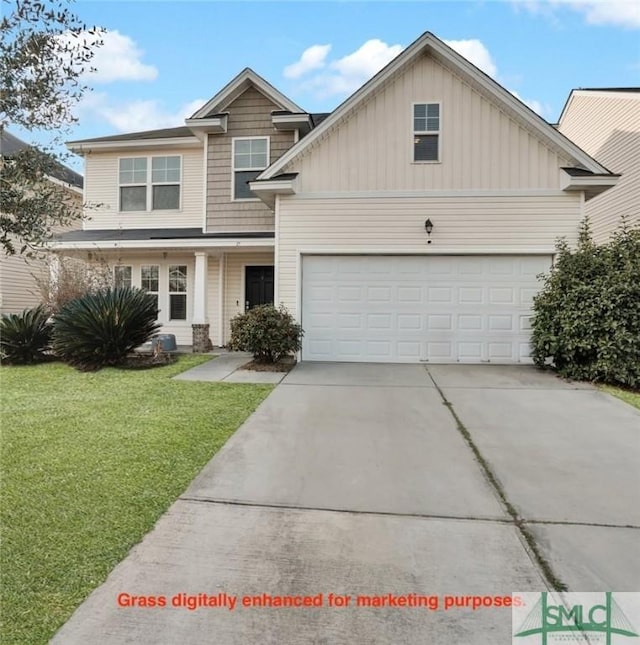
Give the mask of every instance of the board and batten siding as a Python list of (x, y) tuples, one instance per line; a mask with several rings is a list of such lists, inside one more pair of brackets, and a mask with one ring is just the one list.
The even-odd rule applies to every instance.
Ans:
[(560, 131), (611, 171), (622, 175), (617, 185), (586, 203), (585, 212), (590, 218), (594, 239), (598, 242), (605, 242), (620, 223), (622, 215), (630, 225), (640, 225), (640, 92), (577, 92), (572, 96), (559, 126)]
[(232, 141), (234, 137), (269, 137), (270, 163), (274, 162), (292, 146), (294, 141), (294, 132), (279, 132), (273, 127), (271, 112), (281, 109), (253, 87), (250, 87), (223, 110), (228, 112), (227, 132), (223, 134), (213, 134), (208, 136), (207, 183), (207, 231), (215, 232), (274, 231), (274, 214), (262, 201), (233, 201), (233, 193), (232, 174), (233, 170)]
[[(387, 190), (473, 190), (560, 189), (560, 167), (570, 163), (548, 147), (543, 142), (447, 68), (425, 54), (392, 79), (306, 151), (301, 158), (287, 165), (283, 172), (298, 172), (297, 193)], [(414, 163), (412, 105), (416, 103), (441, 103), (440, 162)]]
[[(154, 147), (146, 153), (138, 151), (93, 153), (86, 154), (85, 161), (85, 219), (83, 226), (85, 230), (105, 229), (188, 228), (203, 226), (203, 159), (204, 149), (173, 149), (164, 151)], [(173, 156), (181, 155), (182, 162), (181, 209), (143, 212), (119, 212), (119, 158), (126, 157), (155, 156)]]
[[(582, 211), (580, 194), (559, 193), (538, 195), (440, 197), (328, 198), (324, 199), (291, 197), (282, 197), (278, 200), (277, 271), (277, 300), (296, 315), (299, 253), (445, 254), (542, 253), (552, 255), (557, 237), (565, 236), (571, 244), (575, 242)], [(428, 245), (424, 225), (428, 217), (433, 222), (432, 244)]]

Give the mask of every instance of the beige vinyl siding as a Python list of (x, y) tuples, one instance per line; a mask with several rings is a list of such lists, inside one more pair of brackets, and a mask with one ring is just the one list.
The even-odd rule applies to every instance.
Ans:
[[(281, 198), (278, 203), (278, 239), (277, 299), (292, 311), (296, 311), (299, 252), (341, 253), (382, 253), (392, 254), (413, 253), (446, 254), (466, 253), (552, 253), (558, 236), (565, 236), (574, 243), (581, 214), (581, 195), (560, 193), (541, 195), (532, 195), (448, 197), (407, 197), (319, 199)], [(428, 245), (424, 225), (427, 218), (433, 221), (432, 244)]]
[(44, 261), (39, 259), (27, 260), (22, 255), (7, 256), (0, 257), (0, 314), (17, 313), (36, 306), (41, 302), (36, 281), (34, 277), (42, 275), (48, 270)]
[(245, 274), (244, 267), (249, 266), (274, 265), (274, 256), (272, 251), (266, 252), (238, 253), (227, 253), (225, 257), (224, 283), (225, 295), (225, 308), (223, 316), (225, 324), (225, 332), (224, 343), (228, 342), (230, 335), (230, 320), (239, 313), (244, 312), (245, 289)]
[[(85, 203), (89, 206), (85, 210), (86, 219), (84, 223), (84, 230), (125, 228), (127, 229), (203, 227), (203, 149), (173, 149), (164, 151), (154, 147), (148, 151), (90, 153), (86, 154), (85, 177)], [(166, 156), (181, 155), (182, 161), (181, 210), (175, 210), (139, 212), (119, 212), (119, 168), (118, 159), (122, 157), (149, 156)]]
[[(491, 190), (518, 189), (558, 189), (560, 178), (559, 167), (569, 164), (512, 118), (450, 71), (428, 56), (422, 56), (411, 66), (377, 91), (368, 101), (308, 149), (302, 158), (285, 168), (284, 172), (299, 172), (297, 193), (386, 190), (438, 190), (477, 189)], [(440, 163), (413, 163), (413, 102), (424, 103), (440, 103)]]
[(630, 93), (625, 92), (609, 93), (584, 91), (574, 93), (566, 109), (559, 127), (560, 131), (611, 171), (622, 175), (617, 185), (586, 203), (585, 211), (590, 219), (596, 242), (605, 242), (620, 223), (621, 216), (625, 216), (629, 224), (640, 225), (640, 112), (640, 92)]
[(292, 146), (294, 138), (293, 132), (279, 132), (273, 128), (271, 111), (281, 109), (254, 88), (250, 88), (224, 109), (229, 112), (227, 134), (209, 135), (207, 190), (207, 231), (239, 232), (244, 231), (272, 231), (274, 227), (274, 214), (262, 201), (233, 201), (232, 185), (232, 138), (237, 137), (251, 137), (268, 136), (270, 140), (270, 163), (274, 162)]

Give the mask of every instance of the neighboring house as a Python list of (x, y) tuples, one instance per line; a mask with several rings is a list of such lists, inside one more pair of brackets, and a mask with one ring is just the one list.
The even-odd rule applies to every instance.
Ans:
[(586, 204), (585, 212), (589, 217), (594, 237), (597, 242), (605, 242), (619, 225), (623, 216), (629, 225), (640, 225), (640, 88), (626, 88), (578, 89), (572, 90), (563, 109), (558, 125), (561, 132), (611, 171), (622, 175), (620, 180), (614, 188)]
[(157, 294), (163, 331), (175, 333), (181, 343), (203, 350), (209, 337), (215, 346), (229, 341), (229, 319), (253, 305), (271, 301), (285, 304), (305, 329), (302, 360), (406, 362), (528, 362), (529, 321), (532, 298), (540, 286), (536, 275), (550, 268), (558, 236), (575, 241), (585, 202), (617, 183), (616, 177), (499, 85), (431, 34), (427, 32), (327, 117), (307, 113), (250, 70), (244, 70), (180, 128), (72, 142), (69, 147), (86, 158), (85, 201), (103, 204), (81, 230), (63, 235), (57, 245), (61, 252), (100, 255), (113, 262), (119, 283), (137, 285)]
[[(35, 277), (48, 270), (46, 262), (41, 258), (35, 258), (29, 259), (18, 253), (10, 256), (5, 255), (4, 251), (0, 249), (0, 314), (17, 313), (40, 304), (41, 299)], [(50, 180), (65, 187), (69, 194), (77, 203), (79, 209), (82, 205), (82, 196), (83, 180), (82, 176), (65, 166), (59, 164)], [(28, 147), (28, 144), (8, 132), (4, 129), (0, 129), (0, 153), (4, 159)]]

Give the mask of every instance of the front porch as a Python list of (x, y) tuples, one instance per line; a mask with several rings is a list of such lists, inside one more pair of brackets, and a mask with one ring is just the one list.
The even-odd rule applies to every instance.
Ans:
[[(202, 236), (185, 239), (154, 239), (146, 233), (144, 239), (100, 239), (96, 239), (95, 231), (90, 231), (92, 239), (82, 239), (84, 231), (77, 231), (74, 239), (59, 239), (54, 246), (58, 254), (80, 258), (94, 264), (107, 265), (116, 285), (142, 288), (156, 295), (159, 309), (158, 320), (162, 327), (159, 333), (175, 335), (179, 347), (191, 346), (193, 352), (207, 352), (216, 347), (224, 347), (229, 340), (231, 319), (249, 307), (273, 300), (274, 241), (272, 236), (248, 237), (226, 237)], [(270, 275), (271, 285), (261, 289), (255, 280), (269, 280)]]

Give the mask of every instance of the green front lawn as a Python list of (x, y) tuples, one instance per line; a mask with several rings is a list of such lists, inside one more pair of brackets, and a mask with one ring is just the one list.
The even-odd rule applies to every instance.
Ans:
[(108, 369), (95, 373), (82, 373), (58, 363), (27, 367), (4, 367), (0, 369), (2, 400), (1, 474), (2, 478), (0, 572), (1, 613), (0, 642), (4, 644), (46, 643), (88, 593), (103, 581), (112, 568), (125, 557), (241, 423), (271, 391), (271, 386), (175, 381), (170, 377), (202, 362), (209, 357), (182, 356), (177, 364), (143, 371)]
[(621, 399), (630, 405), (640, 409), (640, 392), (623, 389), (617, 387), (611, 386), (601, 386), (602, 390), (617, 397)]

